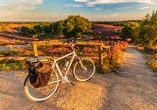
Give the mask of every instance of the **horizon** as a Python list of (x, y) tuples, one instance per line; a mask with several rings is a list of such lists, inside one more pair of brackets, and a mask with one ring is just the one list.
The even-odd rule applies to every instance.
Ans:
[(115, 0), (117, 1), (111, 0), (50, 0), (52, 1), (46, 0), (33, 0), (35, 1), (29, 0), (0, 0), (0, 21), (5, 22), (53, 22), (66, 19), (69, 15), (79, 15), (84, 17), (90, 20), (91, 21), (115, 21), (136, 20), (141, 20), (145, 17), (146, 13), (151, 15), (153, 10), (157, 10), (157, 0), (128, 0), (130, 1), (124, 0)]
[[(1, 22), (57, 22), (55, 21), (0, 21)], [(127, 20), (115, 21), (101, 21), (104, 22), (117, 22), (130, 21), (140, 21), (140, 18), (139, 20), (131, 19), (133, 20), (129, 19), (131, 20)], [(92, 21), (88, 20), (91, 22), (102, 22), (100, 21)], [(63, 20), (63, 19), (59, 19), (62, 20)], [(65, 20), (66, 19), (64, 19), (64, 20)], [(142, 20), (142, 19), (141, 18), (141, 20)], [(59, 20), (58, 19), (58, 21), (59, 21)]]

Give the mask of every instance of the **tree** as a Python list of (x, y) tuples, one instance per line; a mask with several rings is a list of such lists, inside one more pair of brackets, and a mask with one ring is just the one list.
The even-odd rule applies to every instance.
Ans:
[(41, 28), (43, 28), (42, 31), (43, 29), (45, 33), (52, 33), (53, 31), (53, 23), (49, 25), (45, 25)]
[(62, 34), (63, 22), (62, 20), (55, 22), (53, 26), (54, 33), (57, 34)]
[(22, 26), (21, 31), (21, 35), (29, 37), (32, 37), (35, 33), (36, 35), (36, 33), (35, 29), (31, 28), (31, 25), (30, 27), (28, 26)]
[(37, 34), (38, 34), (42, 33), (42, 29), (40, 25), (36, 25), (32, 27), (35, 29), (35, 30)]
[(88, 19), (84, 19), (86, 18), (79, 16), (81, 15), (76, 16), (75, 14), (75, 16), (71, 15), (69, 15), (66, 20), (64, 20), (63, 26), (64, 26), (62, 30), (62, 31), (66, 38), (70, 38), (72, 37), (76, 38), (81, 36), (81, 32), (82, 33), (90, 29), (91, 27), (91, 23)]
[(124, 27), (121, 32), (121, 38), (124, 40), (128, 39), (126, 38), (131, 38), (131, 42), (136, 43), (140, 42), (139, 41), (138, 34), (139, 36), (140, 28), (140, 24), (135, 22), (129, 22), (125, 24)]
[(147, 48), (151, 46), (152, 46), (156, 45), (157, 41), (157, 11), (155, 12), (154, 10), (151, 17), (149, 14), (146, 15), (144, 19), (140, 24), (140, 31), (139, 35), (140, 43), (143, 44), (144, 47)]

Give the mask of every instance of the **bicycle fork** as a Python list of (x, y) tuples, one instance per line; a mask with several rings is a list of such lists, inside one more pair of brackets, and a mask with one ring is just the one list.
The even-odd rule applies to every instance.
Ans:
[(87, 68), (83, 66), (82, 62), (78, 56), (77, 58), (77, 62), (80, 64), (84, 71), (87, 71)]

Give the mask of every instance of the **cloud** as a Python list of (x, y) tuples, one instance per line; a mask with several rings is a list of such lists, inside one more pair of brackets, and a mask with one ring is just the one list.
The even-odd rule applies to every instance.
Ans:
[(101, 8), (93, 8), (96, 10), (101, 10)]
[(84, 5), (74, 4), (66, 4), (64, 5), (60, 6), (62, 7), (84, 7)]
[(63, 10), (61, 9), (52, 9), (56, 11), (59, 10)]
[(145, 7), (143, 7), (138, 10), (141, 10), (151, 8), (148, 6)]
[(97, 4), (106, 4), (119, 3), (133, 2), (142, 3), (152, 3), (152, 0), (94, 0), (96, 1), (87, 2), (87, 6), (95, 6)]
[(92, 4), (88, 4), (87, 2), (86, 6), (89, 7), (94, 7), (96, 5)]
[(108, 12), (110, 10), (105, 10)]
[(76, 2), (88, 2), (90, 0), (73, 0)]
[(116, 14), (104, 15), (100, 16), (102, 17), (112, 17), (121, 16), (123, 14), (118, 14), (114, 13)]
[(123, 9), (132, 8), (130, 7), (123, 7), (119, 8), (115, 8), (118, 9)]
[(6, 14), (8, 14), (12, 12), (16, 12), (22, 10), (28, 10), (35, 9), (35, 5), (41, 5), (43, 2), (43, 0), (7, 0), (3, 1), (5, 0), (0, 0), (0, 3), (2, 7), (3, 12)]
[(0, 0), (0, 3), (7, 3), (3, 0)]
[(83, 14), (83, 12), (79, 12), (79, 14)]
[[(123, 14), (117, 13), (113, 13), (115, 14), (108, 14), (97, 16), (91, 16), (89, 17), (87, 16), (90, 20), (95, 21), (106, 21), (104, 20), (111, 21), (116, 21), (127, 20), (131, 18), (131, 15)], [(133, 15), (133, 17), (134, 17), (134, 16)]]

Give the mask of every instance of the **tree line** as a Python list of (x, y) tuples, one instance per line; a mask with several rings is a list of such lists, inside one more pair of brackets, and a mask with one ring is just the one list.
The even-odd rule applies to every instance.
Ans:
[(78, 15), (77, 16), (69, 15), (67, 18), (67, 19), (54, 22), (50, 24), (41, 24), (25, 26), (22, 26), (21, 31), (21, 35), (31, 37), (36, 34), (49, 33), (52, 35), (64, 34), (66, 38), (68, 38), (72, 37), (76, 38), (81, 36), (81, 32), (82, 33), (90, 29), (91, 29), (91, 22), (87, 19)]
[(138, 23), (142, 21), (143, 20), (125, 20), (123, 21), (93, 21), (90, 23), (95, 24), (102, 24), (111, 25), (115, 26), (122, 27), (129, 22), (137, 22)]
[(32, 21), (28, 22), (24, 21), (18, 22), (14, 21), (10, 22), (0, 21), (0, 25), (3, 24), (7, 24), (5, 25), (12, 24), (33, 24), (31, 25), (36, 24), (49, 24), (54, 22), (39, 22), (41, 21), (37, 22), (32, 22), (34, 21), (30, 22)]
[(127, 22), (129, 23), (125, 24), (123, 30), (122, 28), (121, 37), (124, 41), (125, 40), (128, 38), (131, 38), (131, 42), (135, 43), (139, 43), (143, 45), (146, 48), (157, 45), (157, 9), (155, 12), (153, 9), (152, 15), (148, 14), (145, 17), (142, 21), (138, 23), (136, 22)]

